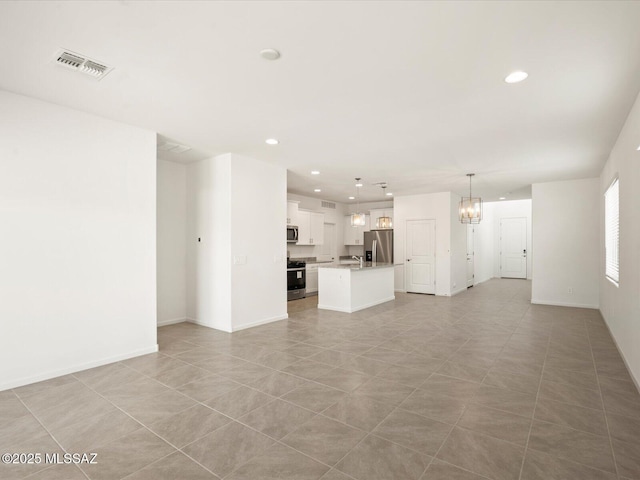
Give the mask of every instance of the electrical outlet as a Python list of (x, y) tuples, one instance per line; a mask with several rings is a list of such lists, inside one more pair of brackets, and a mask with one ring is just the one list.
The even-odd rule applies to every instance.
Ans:
[(570, 287), (568, 289), (568, 294), (573, 294), (573, 289), (574, 288)]
[(247, 259), (246, 255), (237, 255), (233, 256), (233, 261), (234, 265), (243, 265), (247, 263)]

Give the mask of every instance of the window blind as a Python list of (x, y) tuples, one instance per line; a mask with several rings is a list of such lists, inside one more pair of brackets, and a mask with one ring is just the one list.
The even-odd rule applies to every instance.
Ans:
[(615, 179), (605, 193), (605, 275), (617, 284), (619, 283), (619, 180)]

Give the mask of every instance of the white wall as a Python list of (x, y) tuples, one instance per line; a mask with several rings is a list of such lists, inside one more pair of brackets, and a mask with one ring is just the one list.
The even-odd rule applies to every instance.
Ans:
[[(600, 310), (637, 384), (640, 384), (640, 299), (640, 223), (638, 213), (640, 209), (640, 152), (636, 150), (640, 144), (640, 102), (637, 98), (635, 103), (601, 174), (598, 184), (598, 205), (600, 209), (600, 245), (598, 259), (598, 278), (600, 289)], [(604, 202), (603, 195), (615, 176), (619, 177), (620, 199), (620, 279), (618, 288), (604, 277), (604, 233), (603, 216)]]
[(227, 154), (188, 165), (187, 170), (187, 313), (189, 320), (228, 332), (287, 317), (286, 290), (286, 170), (264, 162), (233, 154)]
[(479, 224), (473, 225), (474, 231), (474, 286), (495, 277), (496, 238), (499, 243), (499, 238), (495, 234), (495, 225), (493, 203), (483, 203), (483, 218)]
[[(436, 223), (436, 295), (451, 295), (451, 259), (450, 255), (451, 205), (451, 192), (441, 192), (441, 193), (401, 196), (395, 196), (394, 201), (394, 261), (397, 273), (396, 280), (404, 279), (405, 271), (404, 266), (406, 259), (405, 253), (406, 245), (406, 220), (435, 219)], [(406, 289), (403, 285), (396, 285), (396, 290), (402, 291)]]
[(186, 214), (186, 165), (166, 161), (158, 160), (157, 165), (157, 319), (158, 325), (165, 325), (186, 320), (186, 237), (187, 233)]
[[(532, 303), (597, 308), (599, 304), (599, 218), (600, 204), (598, 179), (586, 179), (536, 184), (532, 185), (533, 215), (533, 246), (535, 250), (533, 264)], [(570, 287), (574, 293), (568, 293)]]
[(156, 133), (0, 90), (0, 308), (0, 390), (26, 384), (157, 350), (156, 331)]
[(451, 264), (450, 291), (452, 295), (459, 293), (467, 289), (467, 224), (462, 224), (459, 219), (459, 204), (461, 197), (451, 193), (450, 218), (451, 231), (450, 236), (450, 250)]
[(286, 169), (264, 162), (234, 154), (231, 156), (232, 180), (231, 212), (232, 242), (231, 251), (234, 256), (241, 255), (247, 258), (246, 265), (232, 265), (232, 313), (234, 330), (272, 321), (287, 318), (286, 239), (287, 193)]

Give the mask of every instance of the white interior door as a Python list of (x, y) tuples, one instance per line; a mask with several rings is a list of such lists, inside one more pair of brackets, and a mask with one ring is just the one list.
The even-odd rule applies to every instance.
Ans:
[(406, 290), (410, 293), (416, 293), (435, 294), (435, 220), (408, 220), (406, 226)]
[(474, 286), (474, 264), (475, 260), (474, 249), (474, 239), (475, 227), (472, 225), (467, 225), (467, 288)]
[(320, 248), (321, 248), (321, 252), (318, 258), (319, 261), (334, 261), (337, 255), (336, 246), (336, 228), (335, 224), (329, 223), (324, 223), (324, 241)]
[(502, 218), (500, 222), (501, 273), (501, 277), (506, 278), (527, 278), (527, 254), (526, 231), (527, 227), (526, 218)]

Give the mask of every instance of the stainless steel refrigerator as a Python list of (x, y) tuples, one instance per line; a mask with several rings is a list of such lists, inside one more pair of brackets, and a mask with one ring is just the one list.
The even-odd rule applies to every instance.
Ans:
[(384, 230), (374, 230), (364, 233), (364, 247), (365, 259), (367, 262), (388, 263), (393, 263), (393, 229), (386, 229)]

